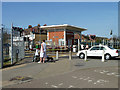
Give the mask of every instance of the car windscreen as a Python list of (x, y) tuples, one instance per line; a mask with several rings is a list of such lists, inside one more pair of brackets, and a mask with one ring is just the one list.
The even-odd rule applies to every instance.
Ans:
[(111, 49), (115, 49), (110, 46), (107, 46)]

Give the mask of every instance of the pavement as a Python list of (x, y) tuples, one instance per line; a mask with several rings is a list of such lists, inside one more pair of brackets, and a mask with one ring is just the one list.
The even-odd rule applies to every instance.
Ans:
[[(101, 59), (89, 58), (88, 58), (86, 62), (84, 59), (80, 59), (74, 55), (73, 56), (72, 61), (71, 59), (70, 61), (68, 56), (60, 57), (55, 63), (53, 62), (48, 62), (39, 64), (36, 62), (32, 62), (32, 57), (26, 57), (25, 59), (18, 63), (18, 65), (11, 67), (3, 69), (2, 72), (3, 77), (2, 78), (2, 84), (3, 88), (118, 88), (118, 78), (120, 75), (118, 72), (118, 68), (120, 67), (118, 63), (120, 59), (120, 57), (113, 60), (110, 60), (105, 62), (101, 62)], [(11, 82), (11, 79), (16, 77), (17, 76), (25, 77), (29, 77), (32, 79), (28, 80), (25, 80), (23, 81), (19, 79), (20, 80), (12, 80)], [(31, 55), (33, 55), (32, 53)]]

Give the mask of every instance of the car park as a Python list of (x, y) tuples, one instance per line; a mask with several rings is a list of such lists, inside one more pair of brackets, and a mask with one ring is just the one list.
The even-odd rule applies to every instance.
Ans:
[(87, 52), (87, 56), (98, 57), (102, 57), (102, 56), (104, 52), (104, 58), (107, 60), (111, 59), (113, 57), (118, 57), (120, 55), (120, 51), (111, 47), (104, 45), (97, 45), (93, 46), (87, 50), (84, 50), (78, 51), (77, 56), (82, 59), (85, 58), (85, 52)]

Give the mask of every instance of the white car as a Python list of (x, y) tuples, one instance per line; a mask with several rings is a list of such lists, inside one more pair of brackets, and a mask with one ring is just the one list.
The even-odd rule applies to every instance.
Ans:
[(120, 52), (116, 49), (103, 45), (95, 45), (97, 46), (92, 46), (91, 48), (87, 50), (84, 50), (78, 51), (77, 56), (79, 56), (79, 58), (83, 58), (81, 59), (85, 58), (85, 51), (87, 52), (87, 56), (93, 56), (98, 57), (102, 57), (103, 53), (104, 50), (104, 55), (106, 56), (104, 56), (106, 60), (112, 59), (110, 58), (113, 57), (118, 57), (120, 54)]

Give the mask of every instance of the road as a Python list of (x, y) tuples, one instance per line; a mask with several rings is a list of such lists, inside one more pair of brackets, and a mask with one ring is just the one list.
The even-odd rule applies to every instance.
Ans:
[[(89, 58), (85, 62), (84, 60), (74, 56), (71, 61), (70, 59), (69, 61), (68, 57), (63, 57), (59, 58), (59, 60), (54, 63), (52, 62), (47, 62), (43, 64), (40, 64), (31, 62), (32, 60), (32, 58), (27, 58), (27, 61), (29, 61), (29, 63), (20, 64), (19, 66), (3, 69), (3, 87), (6, 88), (118, 88), (118, 79), (120, 76), (120, 75), (118, 72), (118, 70), (120, 67), (118, 63), (119, 63), (120, 57), (116, 58), (117, 59), (107, 61), (105, 62), (101, 62), (101, 59)], [(32, 77), (30, 78), (32, 79), (23, 81), (19, 80), (16, 80), (10, 81), (10, 79), (15, 77), (17, 76)]]

